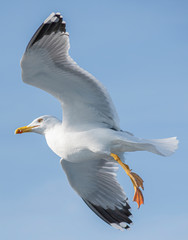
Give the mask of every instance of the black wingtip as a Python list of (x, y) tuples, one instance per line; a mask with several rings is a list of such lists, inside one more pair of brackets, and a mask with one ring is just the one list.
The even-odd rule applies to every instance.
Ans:
[(123, 204), (121, 209), (117, 208), (111, 209), (109, 208), (105, 209), (100, 206), (97, 206), (91, 203), (91, 202), (84, 199), (83, 199), (84, 201), (89, 207), (92, 210), (103, 220), (110, 225), (116, 228), (121, 230), (130, 228), (129, 224), (133, 223), (132, 222), (132, 220), (130, 218), (132, 215), (130, 211), (129, 212), (130, 207), (128, 203), (126, 201), (124, 206)]
[(40, 40), (43, 36), (52, 34), (54, 31), (54, 33), (59, 32), (66, 32), (66, 22), (63, 21), (63, 17), (59, 12), (55, 13), (53, 12), (48, 16), (35, 33), (31, 39), (26, 49), (26, 50), (33, 46), (36, 42)]

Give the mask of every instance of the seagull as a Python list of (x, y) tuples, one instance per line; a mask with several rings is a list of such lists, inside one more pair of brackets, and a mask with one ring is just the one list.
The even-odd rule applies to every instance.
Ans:
[(23, 82), (41, 89), (52, 95), (60, 101), (63, 111), (63, 121), (58, 120), (56, 117), (47, 115), (39, 117), (26, 126), (22, 127), (16, 129), (15, 133), (19, 134), (27, 132), (32, 132), (44, 135), (47, 143), (51, 150), (61, 158), (60, 162), (71, 186), (94, 213), (111, 226), (120, 230), (128, 229), (132, 223), (131, 216), (131, 210), (125, 192), (118, 182), (116, 176), (119, 164), (123, 168), (128, 176), (129, 176), (134, 188), (134, 195), (133, 199), (138, 205), (138, 209), (144, 202), (144, 198), (142, 192), (144, 188), (142, 178), (131, 170), (124, 160), (124, 152), (147, 151), (163, 156), (169, 156), (177, 149), (178, 141), (176, 137), (149, 140), (136, 137), (131, 133), (122, 130), (119, 125), (119, 120), (115, 108), (107, 91), (97, 79), (79, 66), (69, 55), (69, 34), (66, 30), (66, 24), (60, 13), (51, 13), (34, 34), (29, 43), (21, 60), (22, 76)]

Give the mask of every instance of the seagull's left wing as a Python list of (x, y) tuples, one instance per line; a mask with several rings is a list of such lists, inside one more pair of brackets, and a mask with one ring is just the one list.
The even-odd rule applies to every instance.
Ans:
[(117, 181), (116, 176), (116, 172), (118, 168), (117, 164), (113, 162), (108, 161), (104, 159), (99, 159), (97, 160), (92, 160), (75, 163), (69, 162), (65, 160), (61, 160), (62, 166), (68, 178), (69, 182), (73, 188), (80, 196), (85, 202), (99, 217), (112, 226), (121, 230), (129, 228), (129, 224), (133, 221), (129, 220), (131, 215), (130, 211), (130, 207), (127, 201), (126, 196), (121, 186)]
[(69, 35), (66, 31), (66, 25), (59, 13), (52, 13), (43, 23), (36, 32), (30, 41), (28, 45), (21, 61), (22, 73), (22, 77), (24, 82), (42, 89), (53, 95), (55, 97), (60, 100), (63, 108), (63, 121), (65, 126), (72, 129), (79, 128), (89, 128), (97, 126), (112, 128), (119, 130), (118, 117), (110, 97), (104, 87), (88, 72), (78, 66), (74, 60), (70, 57), (68, 52), (70, 47), (69, 40)]

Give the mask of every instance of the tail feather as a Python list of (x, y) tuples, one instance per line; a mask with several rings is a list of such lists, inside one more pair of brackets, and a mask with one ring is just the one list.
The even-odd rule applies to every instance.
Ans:
[(178, 147), (178, 142), (179, 142), (177, 138), (178, 137), (173, 137), (169, 138), (161, 139), (145, 140), (145, 141), (150, 144), (151, 144), (156, 148), (154, 149), (158, 152), (153, 152), (163, 156), (169, 156), (173, 154)]
[(175, 151), (178, 147), (178, 141), (177, 137), (174, 137), (162, 139), (150, 139), (152, 140), (138, 138), (134, 136), (127, 133), (128, 132), (124, 132), (119, 134), (115, 144), (114, 147), (117, 152), (127, 152), (142, 151), (146, 151), (154, 153), (160, 155), (165, 156), (169, 156), (175, 152)]

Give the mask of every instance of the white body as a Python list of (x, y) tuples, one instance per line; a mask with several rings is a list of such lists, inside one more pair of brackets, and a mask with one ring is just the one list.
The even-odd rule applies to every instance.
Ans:
[(58, 124), (51, 128), (45, 132), (45, 136), (48, 146), (61, 158), (71, 162), (78, 162), (92, 160), (98, 158), (99, 154), (105, 158), (110, 159), (110, 153), (118, 153), (138, 151), (147, 151), (155, 153), (164, 156), (168, 156), (172, 154), (175, 150), (178, 142), (175, 137), (165, 139), (149, 140), (137, 138), (131, 134), (126, 132), (119, 131), (115, 131), (111, 129), (103, 128), (97, 128), (85, 131), (76, 132), (72, 131), (66, 131), (66, 128), (64, 128), (63, 124)]

